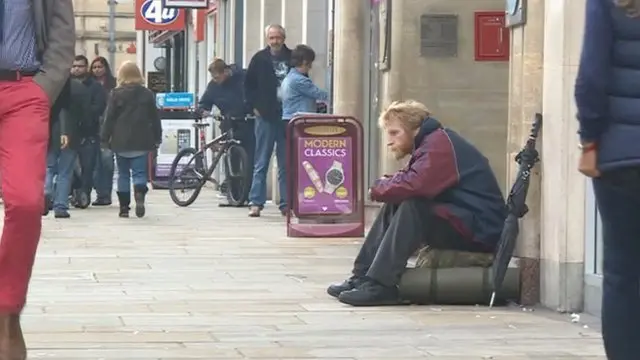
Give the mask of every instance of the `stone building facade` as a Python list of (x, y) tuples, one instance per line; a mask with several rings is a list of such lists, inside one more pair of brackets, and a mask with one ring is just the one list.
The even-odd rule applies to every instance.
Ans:
[[(76, 53), (85, 55), (91, 60), (99, 55), (109, 59), (109, 6), (107, 0), (73, 0), (74, 7), (76, 31)], [(112, 66), (115, 70), (120, 63), (127, 60), (136, 61), (136, 33), (134, 29), (134, 0), (120, 0), (116, 6), (116, 31), (115, 62)]]

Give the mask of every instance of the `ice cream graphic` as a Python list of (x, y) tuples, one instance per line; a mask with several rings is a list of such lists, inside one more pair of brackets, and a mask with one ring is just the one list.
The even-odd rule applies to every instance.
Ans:
[(309, 178), (319, 193), (323, 191), (323, 184), (321, 179), (318, 173), (313, 166), (309, 161), (304, 161), (303, 160), (302, 165)]

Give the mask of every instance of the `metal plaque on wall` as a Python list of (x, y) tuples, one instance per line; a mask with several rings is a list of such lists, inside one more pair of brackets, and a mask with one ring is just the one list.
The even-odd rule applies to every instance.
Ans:
[(458, 16), (451, 14), (426, 14), (421, 16), (420, 21), (420, 38), (421, 42), (420, 51), (422, 57), (456, 57), (458, 48)]

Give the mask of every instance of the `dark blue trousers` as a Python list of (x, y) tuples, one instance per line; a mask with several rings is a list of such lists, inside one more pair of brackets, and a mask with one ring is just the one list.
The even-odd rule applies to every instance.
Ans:
[(635, 360), (640, 359), (640, 181), (640, 175), (636, 181), (628, 178), (618, 182), (601, 179), (597, 179), (593, 181), (598, 206), (601, 214), (603, 226), (603, 279), (602, 324), (604, 342), (607, 355), (609, 360)]

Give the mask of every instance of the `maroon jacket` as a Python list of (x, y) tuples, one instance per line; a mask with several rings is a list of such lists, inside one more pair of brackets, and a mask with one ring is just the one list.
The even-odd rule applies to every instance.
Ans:
[(398, 203), (411, 198), (424, 198), (433, 201), (435, 214), (449, 222), (465, 238), (483, 243), (493, 250), (499, 239), (506, 215), (505, 201), (497, 181), (487, 159), (471, 144), (454, 131), (445, 128), (435, 119), (430, 117), (424, 120), (420, 130), (415, 139), (415, 147), (407, 166), (389, 178), (378, 180), (371, 189), (371, 200), (387, 203)]

